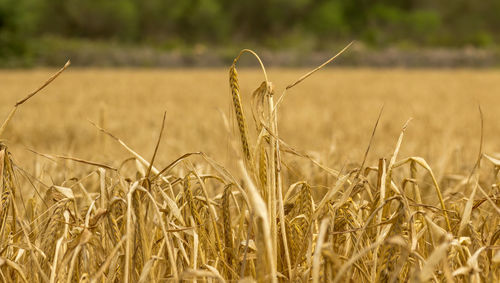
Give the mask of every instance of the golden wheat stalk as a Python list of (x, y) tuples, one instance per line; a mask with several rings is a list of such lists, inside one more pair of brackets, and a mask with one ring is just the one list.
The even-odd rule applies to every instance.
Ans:
[(0, 127), (0, 136), (1, 138), (7, 126), (15, 114), (18, 107), (27, 101), (48, 85), (60, 75), (66, 68), (70, 66), (71, 62), (68, 60), (64, 66), (56, 73), (45, 82), (44, 84), (21, 100), (17, 101), (7, 118)]

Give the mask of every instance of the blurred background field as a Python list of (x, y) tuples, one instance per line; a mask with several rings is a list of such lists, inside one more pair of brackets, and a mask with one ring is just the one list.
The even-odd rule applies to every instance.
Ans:
[[(484, 112), (485, 140), (484, 152), (499, 153), (500, 114), (498, 109), (500, 102), (499, 70), (460, 70), (346, 69), (322, 70), (292, 90), (285, 99), (280, 116), (280, 136), (291, 145), (310, 153), (333, 168), (358, 165), (361, 161), (380, 108), (384, 105), (381, 121), (369, 156), (371, 164), (382, 156), (389, 157), (392, 153), (401, 128), (407, 119), (414, 118), (407, 131), (401, 150), (403, 156), (422, 156), (439, 172), (439, 168), (460, 172), (472, 166), (477, 154), (480, 132), (479, 104)], [(5, 135), (14, 157), (27, 167), (35, 161), (50, 162), (33, 154), (29, 149), (44, 153), (67, 155), (107, 163), (113, 160), (115, 166), (130, 155), (109, 138), (101, 134), (89, 121), (102, 125), (148, 159), (151, 155), (160, 128), (163, 111), (167, 113), (166, 130), (158, 158), (159, 164), (165, 165), (186, 152), (203, 151), (229, 167), (237, 161), (231, 142), (237, 139), (237, 127), (232, 123), (229, 132), (224, 124), (224, 117), (234, 121), (226, 69), (159, 70), (141, 69), (74, 69), (70, 68), (41, 94), (26, 104), (13, 120)], [(53, 70), (45, 69), (0, 71), (0, 113), (5, 116), (16, 101), (39, 86)], [(249, 97), (254, 87), (263, 80), (262, 74), (254, 69), (242, 69), (239, 73), (247, 119), (251, 121)], [(279, 95), (285, 86), (305, 73), (307, 69), (269, 69), (269, 76)]]
[(453, 1), (408, 1), (386, 0), (381, 1), (351, 0), (318, 1), (308, 0), (263, 0), (247, 2), (222, 0), (189, 0), (183, 1), (139, 0), (100, 1), (57, 0), (53, 1), (31, 0), (0, 0), (0, 67), (24, 67), (45, 65), (58, 66), (69, 57), (79, 66), (226, 66), (240, 48), (258, 49), (261, 54), (269, 53), (267, 62), (287, 66), (315, 65), (322, 58), (347, 42), (354, 40), (358, 42), (352, 52), (344, 56), (338, 63), (347, 65), (470, 66), (498, 66), (500, 61), (499, 48), (500, 0), (480, 1), (467, 0)]

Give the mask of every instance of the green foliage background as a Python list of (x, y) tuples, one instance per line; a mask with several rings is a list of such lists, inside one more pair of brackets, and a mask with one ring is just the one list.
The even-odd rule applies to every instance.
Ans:
[(165, 49), (184, 48), (199, 44), (206, 46), (224, 46), (255, 45), (278, 49), (285, 49), (295, 47), (319, 50), (355, 39), (372, 48), (380, 48), (389, 46), (408, 47), (416, 46), (433, 47), (460, 47), (467, 46), (486, 47), (495, 46), (500, 40), (500, 0), (477, 1), (473, 0), (376, 0), (261, 0), (245, 1), (223, 0), (0, 0), (0, 59), (20, 56), (28, 59), (41, 53), (48, 38), (114, 42), (132, 45), (147, 45)]

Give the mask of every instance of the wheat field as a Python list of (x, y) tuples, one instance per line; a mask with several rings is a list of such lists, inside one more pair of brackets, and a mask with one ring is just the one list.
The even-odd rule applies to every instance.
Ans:
[(500, 115), (500, 70), (321, 69), (289, 89), (281, 101), (284, 90), (310, 69), (267, 69), (267, 81), (262, 70), (239, 68), (237, 61), (226, 69), (194, 69), (162, 70), (140, 69), (81, 69), (70, 67), (51, 83), (19, 106), (11, 120), (6, 118), (16, 103), (43, 84), (57, 69), (0, 70), (0, 112), (8, 121), (0, 139), (0, 179), (2, 198), (0, 210), (0, 279), (7, 282), (158, 282), (186, 280), (228, 281), (397, 282), (496, 282), (500, 281), (499, 223)]

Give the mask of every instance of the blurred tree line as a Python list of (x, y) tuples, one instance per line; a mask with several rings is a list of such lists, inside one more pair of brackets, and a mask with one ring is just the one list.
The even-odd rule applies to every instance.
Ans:
[(30, 53), (34, 41), (42, 37), (79, 38), (87, 40), (108, 40), (130, 44), (150, 44), (161, 46), (191, 45), (197, 43), (218, 46), (230, 45), (239, 42), (252, 43), (277, 48), (292, 46), (296, 43), (308, 42), (311, 48), (321, 49), (330, 44), (355, 39), (375, 48), (391, 45), (410, 46), (432, 46), (459, 47), (467, 45), (482, 47), (493, 45), (500, 39), (500, 0), (477, 1), (473, 0), (300, 0), (261, 0), (245, 1), (223, 0), (0, 0), (0, 53), (2, 57)]

